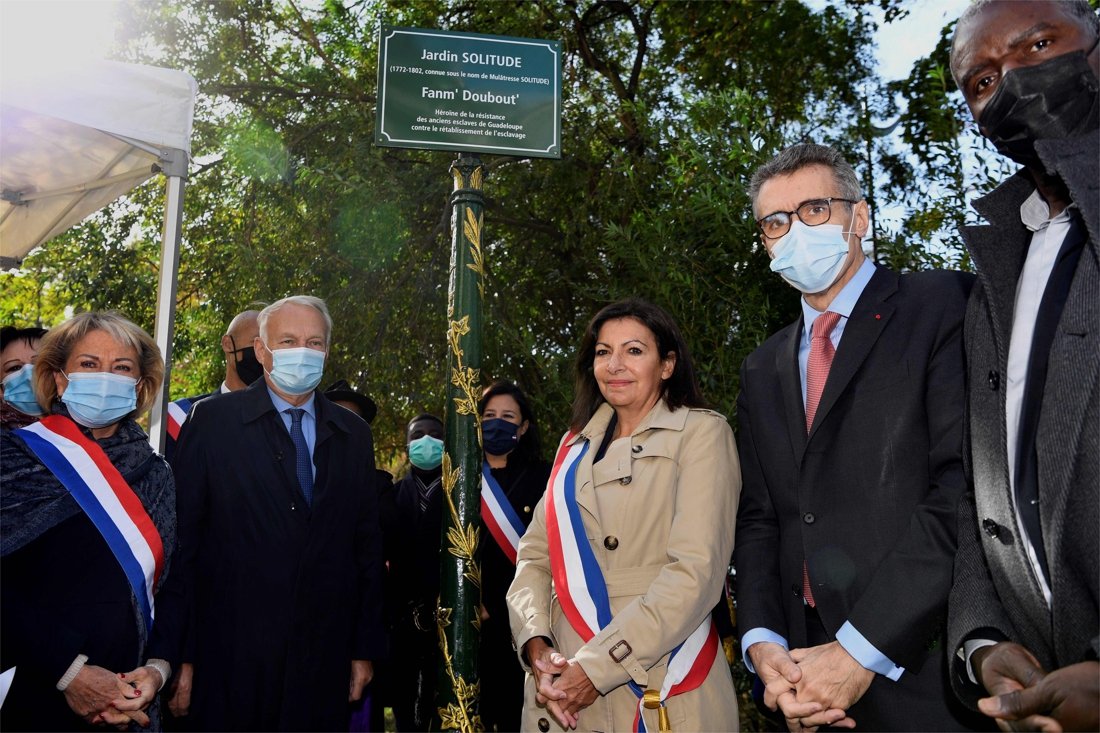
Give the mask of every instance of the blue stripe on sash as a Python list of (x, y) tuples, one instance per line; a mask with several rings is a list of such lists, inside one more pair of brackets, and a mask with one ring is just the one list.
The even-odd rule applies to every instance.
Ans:
[(491, 473), (491, 468), (486, 460), (483, 465), (483, 476), (486, 482), (491, 489), (506, 519), (518, 536), (522, 538), (526, 530), (525, 526), (508, 499), (505, 493), (499, 483)]
[[(600, 629), (605, 628), (612, 620), (609, 598), (601, 569), (589, 544), (579, 506), (576, 500), (576, 477), (577, 469), (588, 450), (589, 446), (587, 440), (565, 476), (564, 495), (570, 518), (570, 524), (574, 533), (584, 572), (586, 585), (597, 611), (597, 618)], [(598, 633), (599, 629), (593, 630)]]
[(145, 578), (145, 573), (126, 540), (91, 489), (73, 466), (52, 443), (31, 431), (19, 431), (21, 437), (51, 472), (60, 480), (98, 529), (123, 569), (132, 587), (144, 617), (147, 633), (151, 634), (153, 620)]

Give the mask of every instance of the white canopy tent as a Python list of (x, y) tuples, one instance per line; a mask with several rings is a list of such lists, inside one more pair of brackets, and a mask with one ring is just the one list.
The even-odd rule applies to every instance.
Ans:
[(88, 61), (79, 66), (44, 70), (40, 67), (6, 64), (0, 73), (0, 212), (0, 268), (18, 267), (25, 255), (158, 173), (167, 176), (166, 200), (156, 318), (155, 338), (165, 360), (165, 382), (152, 411), (150, 438), (154, 448), (163, 453), (184, 195), (197, 84), (189, 74), (174, 70), (105, 61)]

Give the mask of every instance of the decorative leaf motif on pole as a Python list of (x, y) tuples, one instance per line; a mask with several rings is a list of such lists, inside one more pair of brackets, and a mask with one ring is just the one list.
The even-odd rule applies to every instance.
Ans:
[(448, 293), (447, 364), (450, 377), (447, 387), (442, 485), (445, 503), (442, 530), (441, 577), (437, 624), (441, 654), (438, 691), (436, 703), (437, 719), (430, 728), (477, 733), (484, 729), (479, 712), (478, 648), (481, 629), (482, 579), (479, 557), (481, 537), (480, 496), (483, 455), (479, 404), (481, 391), (481, 316), (486, 271), (482, 248), (484, 198), (481, 191), (483, 168), (479, 159), (463, 155), (451, 167), (455, 188), (452, 197), (450, 279)]

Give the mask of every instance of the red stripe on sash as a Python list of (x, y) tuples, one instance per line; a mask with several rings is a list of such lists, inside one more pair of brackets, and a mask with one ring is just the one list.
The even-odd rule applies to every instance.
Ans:
[(102, 448), (93, 440), (88, 439), (73, 421), (61, 415), (51, 415), (40, 421), (48, 429), (81, 446), (100, 470), (124, 509), (148, 544), (155, 560), (154, 588), (149, 591), (154, 592), (163, 568), (164, 552), (161, 537), (138, 497), (106, 455)]

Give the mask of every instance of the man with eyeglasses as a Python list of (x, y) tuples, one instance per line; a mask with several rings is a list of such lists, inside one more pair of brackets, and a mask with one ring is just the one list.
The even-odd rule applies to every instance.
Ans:
[(871, 262), (861, 250), (870, 217), (855, 173), (836, 149), (807, 143), (784, 150), (755, 173), (749, 186), (756, 219), (772, 270), (801, 293), (802, 317), (757, 348), (742, 364), (738, 414), (743, 483), (736, 533), (739, 615), (744, 659), (764, 685), (763, 703), (782, 713), (791, 731), (823, 725), (870, 730), (962, 730), (979, 721), (950, 695), (942, 637), (956, 544), (956, 505), (966, 489), (962, 460), (964, 379), (961, 331), (972, 276), (942, 271), (900, 275)]

